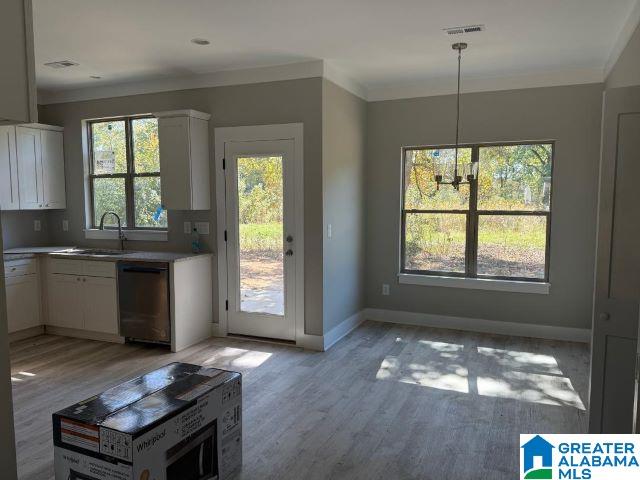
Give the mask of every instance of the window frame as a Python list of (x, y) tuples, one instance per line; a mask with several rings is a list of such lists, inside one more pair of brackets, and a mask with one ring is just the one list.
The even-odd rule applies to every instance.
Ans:
[[(153, 114), (142, 114), (94, 119), (86, 121), (86, 131), (88, 142), (88, 185), (89, 191), (90, 229), (98, 229), (100, 224), (96, 224), (96, 218), (94, 200), (94, 180), (102, 178), (111, 179), (123, 178), (125, 182), (125, 210), (128, 224), (121, 229), (131, 231), (136, 230), (164, 232), (168, 231), (168, 217), (166, 227), (152, 227), (135, 225), (135, 201), (134, 184), (136, 178), (153, 177), (161, 178), (161, 171), (136, 173), (132, 129), (132, 121), (151, 118), (158, 119)], [(124, 121), (125, 125), (125, 146), (127, 173), (99, 174), (94, 174), (94, 150), (92, 125), (100, 123), (117, 122)], [(105, 230), (117, 229), (117, 227), (104, 225)]]
[[(459, 148), (471, 148), (472, 162), (479, 161), (480, 149), (484, 147), (532, 145), (551, 145), (551, 188), (549, 198), (549, 210), (492, 210), (478, 209), (478, 189), (477, 180), (471, 181), (469, 185), (469, 203), (467, 209), (405, 209), (405, 202), (406, 189), (405, 180), (406, 156), (407, 151), (418, 150), (447, 149), (454, 149), (456, 145), (434, 145), (406, 146), (401, 148), (401, 197), (400, 220), (400, 265), (399, 271), (401, 275), (420, 275), (434, 277), (451, 277), (463, 279), (482, 280), (492, 280), (539, 283), (549, 283), (550, 269), (551, 232), (554, 189), (554, 176), (556, 144), (555, 140), (538, 140), (534, 141), (519, 141), (459, 144)], [(533, 216), (546, 218), (545, 255), (545, 269), (543, 278), (525, 277), (517, 277), (481, 274), (477, 274), (478, 230), (480, 215), (513, 216)], [(406, 262), (406, 222), (407, 214), (466, 214), (465, 249), (465, 272), (454, 272), (430, 270), (417, 270), (405, 268)], [(454, 188), (449, 185), (444, 185), (440, 188)], [(479, 164), (479, 173), (483, 167)]]

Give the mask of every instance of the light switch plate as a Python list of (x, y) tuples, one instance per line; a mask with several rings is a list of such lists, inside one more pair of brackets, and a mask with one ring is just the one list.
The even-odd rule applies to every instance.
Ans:
[(39, 220), (34, 220), (34, 231), (38, 232), (41, 231), (41, 221)]
[(332, 238), (332, 226), (333, 225), (329, 224), (327, 226), (327, 238)]
[(198, 233), (203, 235), (207, 235), (210, 233), (209, 226), (209, 222), (195, 222), (195, 227)]
[(383, 284), (382, 287), (382, 294), (385, 295), (389, 295), (390, 293), (390, 289), (388, 284)]
[(191, 227), (191, 222), (185, 221), (184, 224), (183, 228), (184, 230), (184, 234), (189, 234), (192, 232)]
[(66, 232), (69, 230), (69, 221), (65, 219), (66, 220), (62, 220), (62, 230)]

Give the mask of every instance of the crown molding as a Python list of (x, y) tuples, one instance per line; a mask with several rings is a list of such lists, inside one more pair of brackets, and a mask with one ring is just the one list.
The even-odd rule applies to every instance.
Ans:
[(635, 31), (640, 25), (640, 0), (636, 0), (634, 5), (633, 5), (625, 23), (619, 33), (611, 51), (604, 69), (604, 79), (608, 77)]
[(185, 76), (150, 79), (111, 85), (49, 91), (43, 89), (38, 91), (38, 104), (45, 105), (134, 95), (202, 88), (249, 84), (309, 78), (320, 77), (324, 76), (324, 60), (317, 60), (273, 66), (233, 70)]
[[(217, 72), (205, 74), (144, 80), (119, 84), (52, 91), (42, 90), (38, 91), (38, 103), (43, 105), (91, 100), (172, 91), (238, 85), (321, 77), (329, 80), (366, 101), (377, 101), (453, 94), (456, 90), (455, 77), (428, 79), (419, 83), (372, 86), (367, 87), (330, 62), (323, 60), (318, 60), (274, 66)], [(567, 85), (598, 83), (604, 82), (604, 73), (602, 68), (584, 68), (510, 76), (463, 77), (463, 93), (482, 92)]]
[[(598, 83), (602, 83), (604, 79), (602, 68), (583, 68), (518, 75), (506, 76), (469, 77), (462, 78), (462, 87), (463, 93), (483, 92), (532, 88)], [(367, 101), (379, 101), (456, 94), (456, 84), (455, 77), (429, 80), (419, 83), (399, 85), (392, 85), (374, 86), (367, 89)]]
[(325, 61), (323, 71), (323, 77), (364, 100), (368, 100), (367, 90), (366, 87), (354, 79), (341, 69), (332, 64), (331, 62)]

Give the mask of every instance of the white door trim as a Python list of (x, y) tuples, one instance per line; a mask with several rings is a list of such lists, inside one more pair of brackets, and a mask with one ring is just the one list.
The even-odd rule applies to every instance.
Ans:
[(253, 126), (231, 127), (220, 127), (215, 129), (215, 173), (217, 228), (218, 307), (218, 326), (214, 330), (218, 335), (226, 336), (228, 332), (228, 320), (226, 307), (227, 293), (227, 257), (225, 237), (224, 233), (227, 228), (225, 188), (225, 177), (223, 173), (223, 162), (226, 142), (245, 141), (294, 140), (294, 172), (295, 186), (294, 193), (295, 209), (294, 213), (295, 223), (296, 254), (295, 269), (296, 284), (295, 293), (295, 337), (297, 343), (305, 338), (304, 307), (304, 188), (303, 161), (303, 123), (297, 123)]

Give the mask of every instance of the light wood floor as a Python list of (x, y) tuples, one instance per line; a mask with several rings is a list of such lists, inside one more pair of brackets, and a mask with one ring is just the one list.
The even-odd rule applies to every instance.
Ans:
[(518, 434), (535, 432), (578, 433), (586, 430), (588, 351), (585, 345), (367, 322), (324, 354), (294, 348), (235, 339), (214, 338), (175, 355), (158, 348), (136, 345), (122, 345), (45, 335), (11, 345), (15, 418), (20, 479), (53, 479), (51, 413), (132, 377), (176, 360), (236, 370), (244, 373), (244, 463), (241, 479), (403, 479), (510, 480), (516, 477), (519, 456)]

